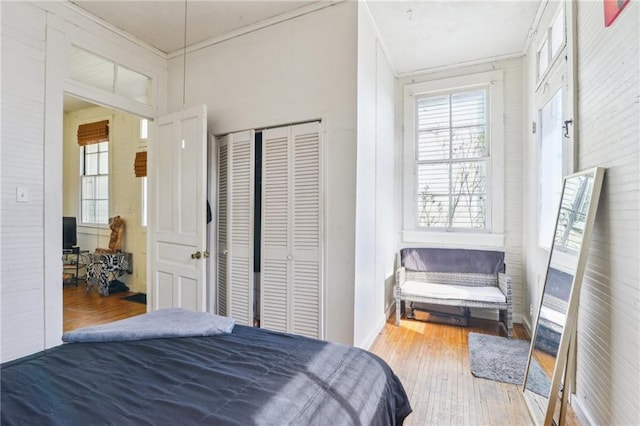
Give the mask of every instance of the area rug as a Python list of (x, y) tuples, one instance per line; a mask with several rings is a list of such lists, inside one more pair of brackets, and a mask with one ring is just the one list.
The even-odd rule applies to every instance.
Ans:
[(124, 300), (137, 303), (144, 304), (146, 305), (147, 301), (146, 298), (146, 294), (142, 293), (138, 293), (128, 296), (123, 297), (120, 299)]
[[(470, 368), (473, 376), (503, 382), (515, 384), (522, 386), (530, 347), (529, 341), (520, 339), (508, 339), (504, 337), (474, 333), (469, 333), (468, 342), (470, 361)], [(543, 372), (537, 362), (533, 359), (529, 375), (528, 390), (547, 397), (550, 385), (549, 380)]]

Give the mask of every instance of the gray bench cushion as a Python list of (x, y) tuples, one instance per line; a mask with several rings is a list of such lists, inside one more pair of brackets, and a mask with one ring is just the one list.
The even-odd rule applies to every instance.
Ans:
[(472, 273), (497, 274), (499, 272), (504, 272), (504, 253), (495, 251), (481, 250), (449, 249), (427, 248), (405, 248), (400, 250), (401, 265), (408, 270), (416, 271), (435, 272)]

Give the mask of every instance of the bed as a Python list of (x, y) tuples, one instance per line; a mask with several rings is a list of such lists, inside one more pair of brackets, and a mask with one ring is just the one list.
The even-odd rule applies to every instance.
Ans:
[(235, 325), (231, 333), (202, 337), (171, 337), (126, 341), (70, 343), (3, 364), (1, 372), (1, 425), (27, 424), (54, 425), (116, 424), (155, 425), (175, 424), (216, 425), (400, 425), (411, 410), (406, 394), (399, 380), (383, 360), (364, 350), (294, 335)]

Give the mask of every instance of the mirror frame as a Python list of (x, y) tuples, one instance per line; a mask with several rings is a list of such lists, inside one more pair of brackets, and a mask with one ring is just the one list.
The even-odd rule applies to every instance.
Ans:
[[(522, 391), (534, 424), (541, 424), (540, 420), (544, 418), (542, 423), (546, 426), (555, 424), (554, 415), (556, 404), (560, 396), (560, 384), (565, 375), (570, 344), (575, 345), (574, 334), (577, 328), (577, 318), (580, 290), (585, 269), (593, 225), (601, 191), (605, 169), (601, 167), (596, 167), (566, 176), (563, 180), (562, 194), (559, 202), (554, 231), (554, 240), (550, 249), (544, 285), (541, 294), (532, 335), (530, 349), (525, 371)], [(585, 175), (593, 175), (593, 188), (585, 221), (585, 226), (583, 236), (578, 253), (578, 259), (569, 297), (565, 324), (561, 335), (547, 400), (542, 396), (528, 390), (526, 386), (539, 324), (541, 310), (555, 243), (555, 237), (558, 227), (558, 222), (568, 180)], [(562, 412), (566, 407), (560, 406), (561, 415), (560, 424), (563, 418)], [(562, 392), (566, 393), (568, 389), (566, 384)], [(562, 401), (566, 401), (566, 395), (563, 395)]]

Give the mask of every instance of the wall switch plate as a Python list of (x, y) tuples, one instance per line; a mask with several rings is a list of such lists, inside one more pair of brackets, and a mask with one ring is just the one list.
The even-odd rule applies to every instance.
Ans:
[(28, 188), (22, 187), (17, 187), (16, 190), (16, 201), (19, 202), (24, 203), (29, 201), (28, 190)]

